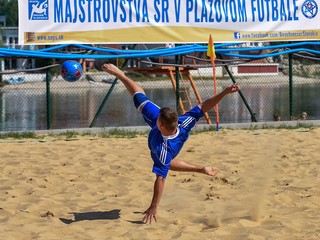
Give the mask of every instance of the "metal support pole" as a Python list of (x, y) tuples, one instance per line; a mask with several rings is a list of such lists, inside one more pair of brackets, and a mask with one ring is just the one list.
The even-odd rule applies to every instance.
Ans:
[[(102, 102), (98, 110), (89, 126), (89, 128), (92, 128), (95, 124), (96, 121), (101, 113), (101, 112), (105, 105), (118, 80), (119, 79), (115, 78), (110, 88)], [(121, 67), (122, 70), (124, 66), (126, 66), (129, 59), (127, 57)], [(134, 44), (131, 49), (134, 49), (136, 46), (136, 44)]]
[(47, 115), (47, 128), (48, 130), (51, 129), (51, 95), (50, 90), (51, 74), (50, 69), (47, 69), (46, 76), (46, 99)]
[(288, 54), (289, 68), (289, 110), (290, 120), (294, 119), (293, 118), (293, 63), (292, 54), (290, 53)]
[[(101, 112), (105, 105), (115, 86), (118, 80), (118, 78), (115, 78), (111, 86), (102, 102), (97, 112), (89, 126), (89, 128), (92, 128), (95, 124), (96, 121), (101, 113)], [(126, 59), (121, 67), (121, 69), (125, 66), (127, 65), (128, 59)]]
[[(179, 105), (181, 96), (180, 95), (180, 79), (179, 70), (179, 66), (176, 66), (175, 68), (175, 72), (176, 88), (176, 108), (179, 115), (181, 114), (182, 110)], [(180, 55), (176, 55), (175, 58), (175, 63), (176, 65), (180, 65), (181, 63), (181, 57)]]
[[(239, 91), (238, 92), (245, 105), (249, 112), (251, 116), (251, 121), (253, 122), (257, 122), (257, 120), (255, 114), (252, 110), (248, 103), (248, 102), (243, 94), (241, 90)], [(225, 61), (224, 63), (223, 61), (224, 67), (233, 83), (236, 83), (235, 79), (233, 75), (226, 64), (225, 65)], [(220, 54), (217, 54), (217, 55), (222, 61), (222, 58)]]

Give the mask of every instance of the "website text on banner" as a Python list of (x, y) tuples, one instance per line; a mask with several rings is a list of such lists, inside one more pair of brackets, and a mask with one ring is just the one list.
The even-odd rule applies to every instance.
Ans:
[(313, 0), (49, 0), (28, 0), (19, 2), (19, 44), (26, 44), (90, 43), (165, 43), (169, 42), (182, 43), (207, 43), (208, 34), (212, 34), (213, 42), (223, 42), (305, 40), (318, 40), (320, 35), (319, 0)]

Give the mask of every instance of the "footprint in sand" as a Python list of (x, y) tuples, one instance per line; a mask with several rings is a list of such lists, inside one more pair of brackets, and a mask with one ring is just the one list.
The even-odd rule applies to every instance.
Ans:
[(249, 228), (259, 226), (260, 224), (259, 222), (251, 221), (246, 219), (243, 219), (239, 220), (239, 223), (244, 227), (251, 227)]

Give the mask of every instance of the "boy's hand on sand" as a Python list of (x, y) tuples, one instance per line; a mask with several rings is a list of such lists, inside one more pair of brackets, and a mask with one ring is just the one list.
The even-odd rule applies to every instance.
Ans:
[(145, 215), (142, 220), (145, 224), (151, 224), (152, 222), (152, 220), (153, 218), (156, 223), (157, 221), (156, 215), (157, 213), (157, 208), (155, 207), (150, 206), (144, 213)]
[(211, 176), (215, 176), (218, 172), (218, 169), (213, 167), (204, 167), (203, 169), (203, 173)]

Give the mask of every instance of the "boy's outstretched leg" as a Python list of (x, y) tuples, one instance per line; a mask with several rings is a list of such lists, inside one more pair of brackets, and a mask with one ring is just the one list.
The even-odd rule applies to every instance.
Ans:
[(122, 72), (119, 68), (112, 64), (103, 64), (102, 69), (108, 73), (115, 76), (116, 77), (124, 84), (128, 91), (132, 96), (137, 92), (145, 93), (141, 86), (136, 83), (131, 79), (126, 76), (123, 71)]
[(212, 167), (203, 167), (192, 164), (176, 159), (175, 159), (171, 162), (170, 169), (171, 170), (175, 171), (188, 172), (194, 172), (206, 174), (211, 176), (215, 176), (216, 175), (218, 171), (216, 168)]

